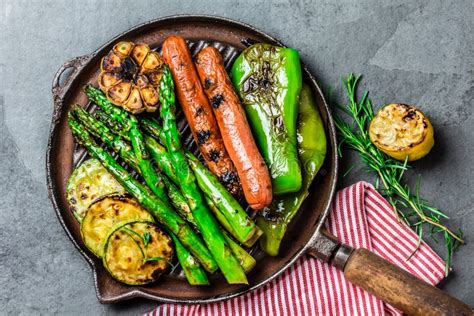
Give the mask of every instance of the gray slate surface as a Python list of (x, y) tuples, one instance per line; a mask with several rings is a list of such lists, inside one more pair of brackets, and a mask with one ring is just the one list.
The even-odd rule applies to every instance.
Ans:
[[(351, 71), (364, 74), (363, 86), (371, 91), (376, 105), (397, 101), (419, 105), (430, 117), (435, 127), (437, 144), (432, 153), (421, 162), (414, 164), (416, 171), (422, 174), (422, 194), (450, 215), (452, 227), (460, 226), (465, 232), (467, 243), (454, 257), (454, 273), (441, 286), (451, 294), (474, 306), (474, 244), (471, 239), (474, 235), (473, 130), (473, 19), (474, 13), (472, 0), (423, 1), (351, 0), (340, 1), (294, 0), (268, 1), (262, 4), (256, 1), (226, 0), (213, 3), (209, 1), (80, 1), (33, 1), (1, 0), (0, 107), (0, 264), (0, 313), (87, 314), (138, 313), (150, 310), (155, 304), (151, 302), (135, 301), (116, 306), (103, 306), (96, 301), (90, 269), (67, 238), (54, 213), (46, 192), (44, 160), (52, 109), (50, 87), (53, 74), (65, 60), (91, 52), (115, 35), (137, 24), (162, 16), (187, 13), (220, 15), (252, 24), (276, 36), (288, 45), (299, 49), (302, 56), (327, 92), (330, 86), (338, 87), (336, 96), (341, 100), (339, 77)], [(340, 186), (362, 179), (373, 180), (359, 167)], [(439, 253), (444, 254), (444, 248), (429, 241)], [(349, 164), (356, 161), (355, 156), (346, 156)]]

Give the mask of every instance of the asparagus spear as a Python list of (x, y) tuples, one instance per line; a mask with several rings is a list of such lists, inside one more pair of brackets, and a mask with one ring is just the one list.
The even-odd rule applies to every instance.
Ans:
[(103, 92), (99, 89), (89, 84), (85, 86), (84, 91), (89, 98), (93, 101), (109, 116), (115, 119), (121, 126), (123, 132), (128, 133), (131, 127), (131, 120), (136, 120), (136, 118), (121, 108), (117, 107), (109, 101)]
[(237, 259), (239, 263), (246, 273), (250, 272), (255, 266), (256, 264), (256, 260), (243, 248), (236, 242), (225, 232), (223, 232), (223, 234), (233, 254)]
[[(166, 149), (151, 136), (144, 135), (145, 143), (147, 148), (153, 159), (164, 173), (176, 184), (180, 183), (178, 178), (175, 173), (172, 166), (170, 156)], [(224, 232), (225, 237), (232, 251), (245, 271), (249, 271), (255, 266), (256, 260), (248, 253), (229, 236)], [(126, 139), (130, 140), (127, 130), (126, 122), (120, 121), (117, 117), (113, 118), (103, 110), (99, 109), (94, 115), (116, 133)], [(183, 196), (177, 192), (177, 187), (176, 190), (169, 190), (168, 194), (172, 200), (175, 207), (183, 218), (184, 218), (197, 229), (197, 224)], [(165, 144), (165, 138), (160, 125), (157, 121), (141, 118), (140, 123), (141, 127), (150, 134), (159, 139)], [(232, 227), (221, 212), (207, 196), (205, 196), (206, 201), (213, 212), (225, 229), (230, 232), (232, 236), (235, 236)], [(87, 86), (86, 91), (90, 99), (94, 102), (109, 102), (105, 97), (101, 91), (91, 86)], [(163, 179), (167, 188), (174, 186), (165, 176)], [(250, 240), (244, 245), (249, 246), (254, 244), (254, 240)], [(255, 235), (255, 240), (261, 235), (259, 233)], [(219, 184), (223, 191), (226, 189)], [(237, 202), (231, 197), (231, 201)], [(101, 108), (108, 108), (106, 105)], [(118, 117), (123, 117), (126, 115), (121, 115)], [(216, 176), (210, 175), (214, 178)]]
[(124, 161), (139, 172), (135, 157), (133, 153), (133, 149), (127, 142), (123, 141), (122, 137), (115, 134), (102, 122), (94, 118), (91, 114), (81, 107), (76, 105), (72, 107), (71, 114), (77, 118), (78, 122), (86, 128), (89, 133), (96, 137), (100, 139), (109, 147), (119, 154)]
[(130, 136), (133, 149), (137, 161), (137, 165), (146, 183), (155, 194), (165, 203), (169, 203), (169, 199), (165, 192), (165, 186), (163, 181), (159, 175), (155, 170), (150, 160), (149, 159), (149, 155), (145, 147), (143, 136), (139, 130), (138, 125), (134, 123), (130, 130)]
[(170, 235), (174, 242), (175, 246), (176, 254), (179, 262), (185, 274), (186, 278), (191, 285), (210, 285), (209, 281), (205, 272), (200, 265), (191, 254), (181, 243), (175, 235), (171, 233)]
[(166, 149), (160, 144), (151, 136), (145, 135), (145, 140), (146, 146), (150, 153), (153, 159), (158, 165), (165, 175), (166, 174), (175, 184), (179, 184), (179, 181), (174, 171), (169, 154)]
[(215, 205), (220, 212), (226, 219), (232, 227), (232, 231), (230, 231), (234, 237), (248, 247), (252, 246), (262, 234), (262, 232), (241, 206), (206, 167), (189, 151), (186, 154), (189, 163), (195, 175), (200, 188), (202, 189), (205, 194)]
[[(211, 200), (217, 207), (215, 214), (217, 219), (234, 238), (248, 247), (252, 246), (262, 234), (262, 232), (255, 223), (242, 208), (240, 205), (211, 172), (208, 171), (204, 166), (190, 151), (186, 151), (187, 158), (197, 180), (199, 186), (204, 193), (206, 200)], [(164, 135), (162, 128), (156, 121), (148, 119), (140, 119), (140, 125), (146, 131), (165, 143)], [(163, 160), (167, 158), (161, 153), (155, 159)], [(147, 145), (151, 152), (156, 145), (150, 144)]]
[(183, 218), (189, 223), (196, 227), (196, 223), (194, 217), (188, 204), (186, 200), (174, 183), (166, 177), (163, 177), (163, 181), (165, 182), (165, 185), (168, 189), (168, 193), (172, 201), (173, 205), (178, 211), (182, 218)]
[[(168, 170), (163, 172), (171, 179), (176, 178), (176, 176), (173, 170), (170, 162), (168, 153), (165, 148), (160, 145), (155, 139), (149, 136), (145, 135), (145, 139), (147, 147), (153, 158), (160, 166), (164, 170)], [(233, 253), (246, 273), (250, 271), (255, 266), (256, 262), (254, 258), (224, 231), (223, 234)], [(232, 228), (226, 219), (221, 214), (221, 213), (213, 203), (212, 201), (205, 197), (210, 210), (215, 214), (217, 219), (224, 227), (227, 231), (231, 232)], [(185, 213), (190, 215), (185, 218), (197, 228), (197, 225), (193, 216), (192, 213)], [(180, 208), (189, 210), (189, 206), (186, 203), (185, 199), (181, 196), (183, 204)], [(175, 185), (165, 177), (164, 178), (166, 187)]]
[[(229, 245), (234, 255), (238, 260), (240, 264), (246, 273), (253, 269), (256, 263), (256, 260), (244, 249), (236, 242), (224, 231), (223, 233), (225, 238)], [(212, 201), (207, 199), (206, 201), (208, 205), (210, 210), (218, 217), (220, 213), (216, 206)]]
[(138, 121), (143, 130), (161, 141), (162, 143), (166, 142), (163, 134), (161, 125), (155, 120), (146, 118), (142, 118)]
[[(99, 107), (93, 114), (95, 118), (99, 121), (103, 122), (112, 132), (120, 136), (125, 139), (125, 140), (130, 141), (129, 135), (123, 125), (118, 122), (118, 121), (111, 119), (111, 117), (103, 110)], [(89, 98), (92, 102), (96, 102), (96, 100), (90, 97)], [(90, 88), (85, 88), (88, 89)]]
[[(74, 107), (72, 112), (90, 133), (103, 141), (108, 146), (118, 153), (126, 163), (140, 173), (135, 157), (132, 153), (132, 149), (130, 145), (122, 140), (120, 136), (115, 135), (101, 122), (97, 120), (81, 107)], [(172, 232), (168, 230), (168, 232), (174, 241), (178, 260), (185, 273), (188, 282), (192, 285), (204, 285), (209, 283), (205, 272), (189, 251), (184, 247), (176, 236)], [(189, 216), (191, 213), (188, 206), (179, 191), (166, 177), (162, 177), (173, 205), (182, 217)]]
[[(179, 184), (179, 181), (175, 174), (167, 149), (162, 146), (155, 138), (159, 138), (161, 127), (156, 121), (143, 118), (139, 120), (141, 127), (150, 135), (144, 134), (145, 146), (153, 159), (157, 164), (161, 171), (172, 180), (175, 184)], [(100, 109), (94, 113), (96, 118), (104, 124), (114, 133), (121, 136), (126, 140), (130, 141), (129, 135), (123, 125), (110, 117), (107, 113)], [(168, 186), (164, 177), (165, 186)], [(86, 89), (94, 89), (96, 88), (89, 87)], [(164, 142), (164, 136), (160, 141)], [(97, 101), (97, 99), (91, 99), (93, 101)], [(145, 123), (142, 125), (142, 121)]]
[(215, 261), (204, 244), (199, 236), (189, 227), (187, 223), (157, 197), (153, 195), (150, 191), (131, 176), (119, 163), (115, 161), (111, 155), (95, 143), (89, 133), (78, 122), (69, 112), (68, 122), (72, 132), (78, 143), (82, 144), (92, 156), (101, 161), (104, 166), (117, 180), (131, 194), (137, 199), (139, 203), (151, 213), (157, 221), (161, 223), (177, 236), (179, 239), (202, 264), (205, 269), (210, 272), (215, 272), (218, 268)]
[(217, 223), (204, 203), (195, 178), (187, 162), (183, 151), (175, 118), (175, 104), (174, 85), (169, 68), (165, 66), (162, 78), (159, 85), (160, 99), (161, 104), (160, 115), (163, 121), (163, 131), (166, 146), (170, 155), (171, 160), (173, 167), (180, 182), (182, 192), (187, 200), (200, 231), (207, 245), (217, 262), (226, 280), (231, 284), (248, 284), (245, 273), (239, 263), (233, 255), (225, 238), (219, 228)]
[[(119, 136), (115, 134), (102, 122), (98, 120), (80, 106), (77, 106), (72, 109), (72, 114), (76, 116), (82, 125), (94, 136), (100, 139), (109, 147), (119, 154), (126, 163), (140, 174), (142, 174), (137, 162), (136, 156), (134, 155), (132, 147)], [(191, 212), (184, 198), (181, 194), (179, 190), (166, 176), (162, 175), (161, 179), (165, 185), (167, 200), (169, 199), (181, 217), (189, 221), (189, 217), (192, 216)]]
[(165, 203), (170, 203), (164, 189), (164, 184), (160, 176), (154, 170), (144, 143), (143, 136), (140, 131), (138, 126), (138, 122), (135, 116), (112, 104), (107, 99), (102, 93), (98, 93), (91, 85), (87, 85), (85, 89), (87, 95), (94, 98), (97, 105), (109, 115), (117, 120), (123, 127), (123, 133), (128, 133), (136, 159), (136, 162), (141, 174), (149, 188)]
[[(180, 215), (197, 229), (197, 225), (193, 216), (185, 199), (176, 187), (174, 183), (167, 178), (168, 175), (175, 183), (179, 183), (171, 165), (169, 155), (165, 148), (161, 145), (152, 137), (145, 135), (145, 140), (147, 147), (153, 158), (153, 160), (157, 161), (161, 168), (166, 168), (165, 175), (163, 179), (166, 188), (169, 188), (168, 194), (173, 203), (173, 205)], [(91, 124), (88, 126), (87, 122), (94, 123), (94, 118), (90, 118), (90, 114), (81, 108), (80, 110), (83, 114), (84, 124), (87, 129), (92, 129), (91, 133), (95, 136), (102, 139), (110, 148), (115, 146), (108, 141), (112, 139), (117, 143), (122, 137), (110, 137), (113, 135), (103, 123), (95, 120), (96, 124)], [(255, 259), (244, 249), (229, 236), (224, 231), (224, 235), (234, 255), (241, 265), (245, 272), (249, 272), (254, 267), (256, 263)], [(95, 115), (105, 122), (118, 133), (121, 133), (120, 126), (110, 119), (108, 115), (103, 112)], [(218, 218), (223, 216), (211, 200), (206, 199), (211, 210)], [(224, 224), (222, 225), (228, 230), (232, 229), (224, 217), (220, 219)], [(127, 154), (126, 147), (131, 148), (123, 140), (119, 148), (125, 147), (125, 155)], [(129, 165), (134, 166), (133, 156), (132, 161)]]

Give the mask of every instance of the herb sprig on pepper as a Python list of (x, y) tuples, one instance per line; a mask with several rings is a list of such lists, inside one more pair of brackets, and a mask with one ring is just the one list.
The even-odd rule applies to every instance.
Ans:
[[(431, 206), (419, 196), (419, 180), (414, 193), (410, 190), (410, 187), (402, 182), (403, 174), (409, 167), (406, 160), (402, 162), (394, 159), (380, 151), (369, 139), (368, 126), (374, 117), (373, 107), (367, 91), (358, 99), (356, 93), (357, 87), (360, 77), (349, 74), (343, 81), (349, 101), (347, 105), (338, 107), (353, 120), (352, 124), (348, 123), (339, 116), (335, 115), (335, 122), (340, 138), (338, 152), (341, 157), (341, 146), (345, 145), (350, 149), (357, 151), (369, 170), (377, 174), (376, 186), (388, 199), (399, 219), (403, 220), (410, 226), (414, 228), (419, 237), (418, 246), (423, 238), (423, 233), (425, 226), (431, 237), (442, 235), (447, 251), (445, 274), (448, 275), (452, 260), (453, 253), (459, 245), (464, 244), (462, 231), (455, 232), (446, 226), (442, 220), (450, 218), (439, 209)], [(409, 258), (416, 252), (417, 247)]]

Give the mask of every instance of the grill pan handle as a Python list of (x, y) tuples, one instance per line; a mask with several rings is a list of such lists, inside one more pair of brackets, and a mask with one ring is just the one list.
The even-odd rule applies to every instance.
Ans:
[(408, 315), (473, 315), (473, 311), (466, 304), (435, 287), (415, 277), (409, 273), (366, 249), (361, 248), (353, 251), (348, 260), (343, 270), (346, 278), (352, 283), (359, 286), (378, 297), (384, 301), (398, 308)]
[(324, 229), (311, 243), (308, 250), (308, 254), (332, 265), (343, 271), (347, 280), (371, 293), (377, 297), (401, 310), (406, 314), (411, 315), (474, 315), (473, 310), (466, 304), (435, 287), (415, 277), (409, 273), (366, 249), (361, 248), (355, 249), (341, 243)]
[[(64, 92), (67, 91), (73, 80), (77, 76), (78, 72), (82, 69), (92, 56), (93, 55), (86, 55), (82, 56), (76, 57), (65, 62), (58, 70), (55, 75), (53, 79), (52, 87), (52, 91), (54, 103), (56, 105), (61, 102), (64, 96)], [(63, 85), (61, 85), (61, 78), (65, 71), (72, 68), (72, 72), (69, 75), (65, 80)]]

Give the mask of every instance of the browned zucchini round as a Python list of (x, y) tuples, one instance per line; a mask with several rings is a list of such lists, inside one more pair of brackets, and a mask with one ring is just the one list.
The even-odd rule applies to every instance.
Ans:
[(132, 113), (140, 113), (144, 111), (153, 112), (158, 108), (159, 102), (157, 87), (162, 75), (164, 63), (159, 54), (153, 51), (146, 44), (135, 45), (134, 43), (122, 41), (116, 44), (113, 48), (101, 61), (101, 72), (98, 79), (99, 86), (111, 102), (119, 106)]
[(84, 243), (92, 252), (100, 258), (103, 256), (103, 242), (110, 230), (115, 224), (126, 221), (135, 220), (144, 220), (153, 221), (153, 217), (133, 199), (129, 197), (119, 196), (108, 196), (90, 205), (82, 222), (81, 227), (81, 231)]
[(113, 277), (121, 282), (131, 285), (138, 285), (150, 283), (156, 281), (169, 267), (173, 258), (173, 250), (171, 238), (167, 235), (152, 222), (142, 221), (135, 221), (118, 224), (112, 228), (105, 241), (103, 253), (103, 263), (106, 268)]
[(66, 190), (67, 200), (72, 211), (77, 220), (81, 222), (89, 206), (97, 200), (105, 196), (113, 194), (124, 194), (125, 190), (105, 168), (101, 164), (97, 159), (88, 159), (73, 171), (67, 183)]

